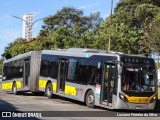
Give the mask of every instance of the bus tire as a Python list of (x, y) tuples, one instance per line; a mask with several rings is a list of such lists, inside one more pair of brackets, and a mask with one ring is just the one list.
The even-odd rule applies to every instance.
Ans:
[(51, 99), (53, 96), (53, 92), (52, 83), (48, 83), (46, 87), (46, 96)]
[(86, 95), (85, 100), (86, 106), (91, 107), (89, 108), (93, 108), (95, 105), (95, 98), (94, 94), (92, 90), (89, 90)]
[(13, 83), (13, 89), (12, 87), (13, 94), (17, 95), (18, 94), (17, 89), (16, 82)]

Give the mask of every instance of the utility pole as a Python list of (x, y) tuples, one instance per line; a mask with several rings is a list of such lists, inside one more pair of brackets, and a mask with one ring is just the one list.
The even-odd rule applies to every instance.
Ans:
[(111, 47), (110, 43), (111, 45), (111, 40), (112, 28), (112, 12), (113, 4), (113, 0), (111, 0), (111, 4), (110, 17), (110, 25), (109, 38), (108, 49), (108, 53), (110, 50), (110, 45)]

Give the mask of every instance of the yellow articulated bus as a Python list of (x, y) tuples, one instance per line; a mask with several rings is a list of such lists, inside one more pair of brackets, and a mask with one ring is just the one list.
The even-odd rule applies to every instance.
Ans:
[(121, 53), (108, 53), (103, 50), (92, 49), (74, 48), (70, 48), (65, 50), (50, 50), (34, 51), (16, 56), (13, 58), (4, 61), (3, 63), (2, 90), (9, 92), (13, 92), (15, 95), (19, 92), (44, 92), (48, 98), (52, 98), (53, 95), (57, 95), (76, 100), (80, 101), (85, 102), (88, 107), (100, 106), (105, 108), (112, 109), (135, 109), (150, 110), (154, 109), (156, 103), (157, 95), (157, 84), (156, 69), (154, 60), (150, 58), (140, 56), (123, 54)]

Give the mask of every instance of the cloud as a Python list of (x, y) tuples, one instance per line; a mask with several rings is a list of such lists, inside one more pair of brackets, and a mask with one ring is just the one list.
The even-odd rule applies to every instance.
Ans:
[(85, 5), (79, 7), (78, 9), (85, 9), (94, 7), (98, 5), (99, 3), (97, 1), (97, 3)]

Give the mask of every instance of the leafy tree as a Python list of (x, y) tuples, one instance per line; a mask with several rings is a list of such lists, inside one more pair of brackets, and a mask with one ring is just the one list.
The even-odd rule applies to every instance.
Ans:
[(143, 45), (144, 48), (148, 48), (148, 49), (151, 53), (155, 53), (158, 57), (157, 68), (160, 68), (160, 62), (159, 64), (160, 58), (159, 59), (160, 55), (160, 13), (157, 14), (157, 15), (151, 23), (145, 25), (145, 34), (142, 45)]
[(99, 27), (102, 20), (100, 17), (100, 13), (99, 12), (90, 14), (89, 16), (83, 16), (83, 11), (70, 7), (64, 7), (63, 9), (59, 11), (55, 14), (45, 18), (44, 23), (41, 30), (39, 35), (36, 39), (32, 39), (29, 41), (25, 40), (27, 39), (18, 38), (12, 42), (6, 47), (5, 52), (2, 56), (8, 59), (17, 55), (20, 54), (30, 51), (34, 50), (53, 49), (61, 48), (78, 47), (85, 47), (94, 48), (98, 46), (94, 43), (98, 43), (95, 41), (99, 39), (96, 35), (98, 28)]
[[(137, 54), (139, 49), (141, 49), (144, 51), (149, 48), (144, 48), (142, 44), (144, 39), (145, 31), (144, 29), (146, 24), (148, 24), (152, 22), (157, 14), (158, 14), (160, 7), (160, 1), (158, 0), (121, 0), (117, 5), (115, 9), (115, 11), (113, 15), (112, 24), (113, 28), (111, 36), (112, 39), (111, 44), (111, 50), (125, 52), (123, 53), (128, 53)], [(101, 30), (100, 28), (101, 33), (101, 37), (105, 38), (107, 40), (104, 40), (107, 44), (108, 42), (107, 37), (108, 39), (109, 25), (109, 18), (107, 18), (102, 28)], [(108, 46), (109, 45), (105, 46), (108, 47)]]
[(144, 41), (144, 43), (143, 43), (144, 47), (150, 48), (149, 49), (150, 51), (155, 52), (159, 55), (160, 53), (160, 13), (155, 17), (154, 21), (149, 24), (148, 23), (145, 27), (145, 34), (143, 42)]
[(42, 29), (40, 33), (40, 36), (42, 36), (42, 38), (46, 39), (46, 42), (50, 41), (52, 43), (51, 47), (52, 49), (59, 48), (79, 47), (88, 47), (92, 46), (90, 44), (94, 43), (94, 39), (88, 39), (92, 36), (95, 36), (96, 31), (100, 24), (102, 20), (99, 13), (90, 14), (90, 16), (83, 16), (83, 11), (70, 7), (64, 7), (62, 10), (58, 11), (55, 15), (47, 17), (44, 21), (44, 26), (42, 26)]
[[(104, 22), (100, 17), (100, 13), (99, 12), (91, 14), (88, 16), (83, 16), (83, 11), (70, 7), (64, 7), (62, 10), (58, 11), (55, 15), (51, 15), (45, 18), (42, 28), (38, 37), (29, 41), (25, 40), (26, 39), (19, 38), (15, 40), (7, 46), (3, 55), (4, 57), (9, 58), (22, 53), (34, 50), (52, 49), (63, 48), (75, 47), (90, 48), (107, 49), (108, 45), (108, 40), (110, 24), (110, 19), (108, 16)], [(155, 51), (159, 51), (159, 46), (155, 43), (159, 43), (159, 28), (159, 22), (160, 18), (158, 13), (160, 13), (160, 0), (120, 0), (115, 9), (112, 19), (111, 47), (111, 50), (118, 51), (126, 53), (137, 54), (140, 49), (144, 52), (150, 52), (154, 48)]]
[(28, 39), (18, 38), (16, 39), (12, 42), (9, 44), (8, 45), (5, 49), (5, 53), (2, 54), (3, 57), (7, 59), (11, 58), (19, 54), (25, 53), (30, 51), (37, 50), (41, 50), (42, 48), (40, 42), (36, 41), (36, 39), (32, 39), (29, 41), (26, 40)]

